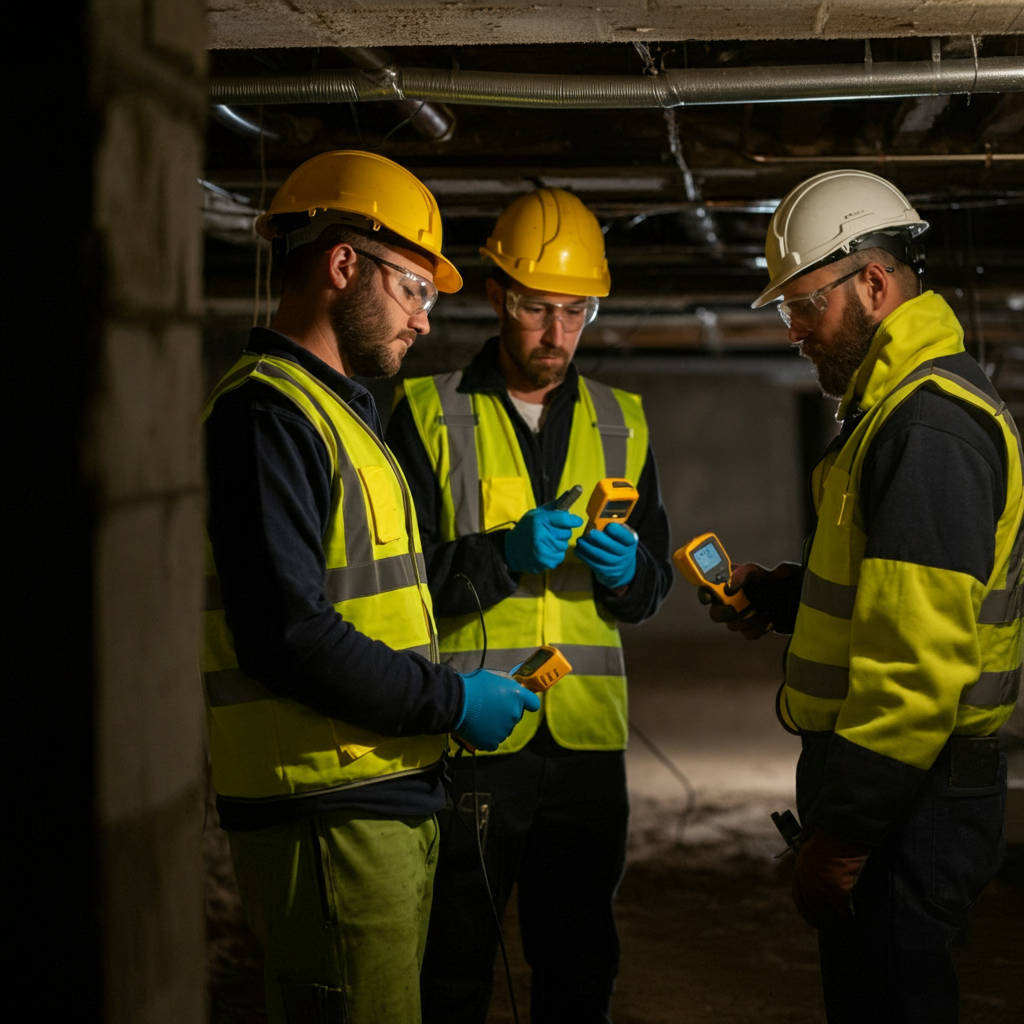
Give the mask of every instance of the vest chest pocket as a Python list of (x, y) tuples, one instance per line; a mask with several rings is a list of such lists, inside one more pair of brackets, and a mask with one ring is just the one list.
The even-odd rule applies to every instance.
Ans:
[(397, 540), (401, 537), (401, 522), (392, 474), (379, 466), (368, 466), (357, 469), (369, 500), (376, 543), (382, 545)]
[(481, 495), (482, 528), (485, 532), (503, 526), (512, 526), (521, 519), (528, 509), (525, 478), (517, 477), (491, 477), (480, 479)]

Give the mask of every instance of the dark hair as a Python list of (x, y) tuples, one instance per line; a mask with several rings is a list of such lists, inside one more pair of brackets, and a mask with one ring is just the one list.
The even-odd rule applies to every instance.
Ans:
[(492, 264), (487, 277), (496, 281), (501, 287), (506, 289), (516, 284), (514, 279), (498, 266)]
[(840, 274), (849, 273), (859, 266), (863, 267), (874, 262), (894, 268), (894, 279), (904, 301), (917, 296), (921, 289), (920, 278), (912, 267), (881, 247), (871, 247), (854, 252), (835, 263), (835, 268)]
[[(275, 239), (275, 259), (284, 258), (282, 291), (304, 288), (312, 278), (323, 254), (340, 244), (348, 244), (385, 258), (392, 249), (404, 249), (422, 256), (436, 266), (436, 258), (430, 253), (389, 229), (382, 227), (378, 230), (364, 229), (351, 225), (334, 223), (327, 226), (315, 240), (293, 249), (284, 256), (286, 247), (284, 238)], [(277, 214), (272, 222), (284, 235), (308, 225), (311, 219), (304, 213)]]

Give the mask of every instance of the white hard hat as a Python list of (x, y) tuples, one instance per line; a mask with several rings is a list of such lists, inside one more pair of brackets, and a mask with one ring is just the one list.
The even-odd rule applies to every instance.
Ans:
[(752, 304), (755, 309), (779, 297), (784, 283), (824, 263), (841, 258), (859, 249), (881, 246), (912, 265), (923, 260), (923, 251), (906, 243), (929, 228), (902, 193), (888, 181), (870, 172), (857, 170), (832, 170), (816, 175), (797, 186), (782, 201), (771, 218), (764, 249), (771, 282)]

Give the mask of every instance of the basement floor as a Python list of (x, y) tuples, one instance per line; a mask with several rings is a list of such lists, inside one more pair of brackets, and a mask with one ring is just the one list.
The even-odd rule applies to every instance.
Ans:
[[(677, 652), (627, 636), (627, 663), (630, 667), (632, 721), (682, 773), (696, 791), (696, 806), (686, 815), (687, 795), (683, 785), (634, 733), (628, 756), (632, 811), (629, 863), (617, 905), (624, 960), (611, 1012), (617, 1024), (685, 1022), (804, 1024), (824, 1022), (814, 932), (798, 917), (788, 895), (792, 858), (774, 859), (782, 844), (768, 814), (794, 806), (793, 772), (799, 744), (775, 723), (773, 704), (782, 647), (773, 637), (757, 643), (693, 644)], [(1002, 872), (983, 895), (954, 951), (961, 980), (964, 1024), (1008, 1024), (1024, 1019), (1024, 875), (1020, 848), (1015, 848)], [(264, 1020), (259, 946), (245, 924), (238, 901), (226, 841), (211, 809), (206, 835), (211, 1024), (248, 1024)], [(529, 1021), (529, 972), (520, 952), (514, 898), (504, 923), (521, 1023)], [(513, 1017), (503, 970), (499, 960), (489, 1023), (512, 1024)]]

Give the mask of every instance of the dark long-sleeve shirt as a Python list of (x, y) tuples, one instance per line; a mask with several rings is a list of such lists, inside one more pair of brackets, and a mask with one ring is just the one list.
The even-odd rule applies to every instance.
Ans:
[[(326, 714), (390, 736), (442, 734), (456, 726), (465, 696), (461, 680), (450, 668), (432, 663), (414, 653), (394, 650), (364, 634), (336, 612), (324, 588), (326, 565), (322, 543), (331, 515), (331, 465), (328, 451), (313, 425), (288, 398), (270, 386), (252, 379), (218, 399), (206, 424), (206, 452), (209, 487), (208, 527), (227, 617), (241, 670), (276, 693)], [(307, 814), (343, 807), (390, 816), (430, 815), (445, 804), (438, 770), (345, 790), (265, 803), (217, 798), (222, 823), (226, 829), (260, 828)], [(276, 331), (253, 329), (249, 350), (285, 358), (300, 365), (342, 398), (379, 436), (381, 429), (374, 401), (367, 391)]]
[[(439, 617), (476, 613), (474, 595), (455, 577), (459, 572), (473, 580), (483, 607), (488, 609), (508, 597), (518, 588), (519, 574), (509, 570), (503, 557), (507, 529), (469, 535), (446, 543), (440, 536), (441, 489), (405, 398), (396, 407), (387, 430), (387, 441), (403, 468), (415, 499), (435, 612)], [(574, 408), (579, 398), (579, 373), (571, 362), (564, 382), (553, 394), (541, 431), (534, 434), (511, 402), (498, 363), (498, 338), (490, 339), (466, 369), (458, 390), (464, 393), (486, 391), (498, 394), (513, 425), (538, 505), (554, 500), (567, 456)], [(649, 448), (637, 487), (640, 496), (628, 523), (639, 533), (636, 574), (622, 596), (594, 581), (595, 596), (619, 622), (638, 623), (654, 614), (672, 586), (669, 523), (662, 503), (654, 455)]]

